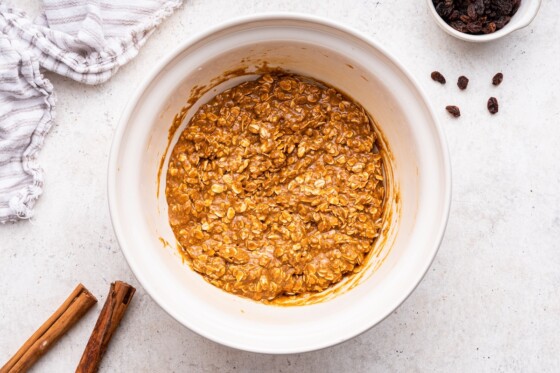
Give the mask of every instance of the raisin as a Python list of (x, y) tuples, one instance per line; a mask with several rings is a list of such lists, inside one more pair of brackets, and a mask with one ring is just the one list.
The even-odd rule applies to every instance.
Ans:
[(501, 84), (503, 80), (503, 74), (501, 73), (496, 73), (492, 80), (492, 84), (495, 86), (497, 86)]
[(494, 114), (498, 113), (499, 109), (499, 107), (497, 99), (494, 97), (490, 97), (487, 104), (487, 107), (490, 113), (494, 115)]
[(444, 18), (449, 17), (453, 10), (452, 6), (450, 5), (446, 5), (445, 3), (441, 2), (436, 6), (436, 10), (439, 15)]
[(477, 14), (480, 16), (482, 16), (483, 15), (485, 11), (485, 7), (484, 0), (476, 0), (475, 2), (475, 6)]
[(460, 117), (461, 114), (460, 111), (459, 107), (452, 105), (448, 105), (450, 106), (446, 106), (446, 110), (454, 117)]
[(500, 29), (504, 27), (510, 21), (511, 17), (506, 16), (502, 16), (502, 17), (497, 18), (495, 22), (497, 30), (498, 29)]
[(468, 15), (464, 14), (462, 15), (460, 15), (459, 18), (462, 22), (468, 25), (469, 23), (470, 25), (471, 19)]
[(462, 90), (464, 90), (467, 88), (469, 81), (469, 79), (468, 78), (464, 76), (460, 76), (457, 83), (458, 87)]
[(444, 84), (446, 83), (446, 79), (445, 78), (440, 72), (436, 71), (435, 71), (431, 73), (431, 79), (442, 84)]
[(489, 22), (483, 29), (483, 33), (488, 34), (492, 33), (496, 31), (496, 24), (493, 22)]
[(476, 5), (474, 4), (469, 4), (467, 8), (467, 14), (471, 19), (473, 21), (477, 20), (478, 16), (477, 12), (476, 11)]
[(463, 22), (459, 20), (458, 21), (454, 21), (450, 23), (450, 26), (460, 32), (467, 33), (467, 31), (466, 24)]
[(494, 0), (490, 2), (490, 6), (499, 14), (504, 15), (510, 15), (513, 9), (513, 1), (511, 0)]
[(477, 34), (481, 32), (482, 31), (482, 27), (479, 23), (475, 22), (470, 22), (472, 23), (467, 24), (467, 29), (470, 33), (475, 34)]

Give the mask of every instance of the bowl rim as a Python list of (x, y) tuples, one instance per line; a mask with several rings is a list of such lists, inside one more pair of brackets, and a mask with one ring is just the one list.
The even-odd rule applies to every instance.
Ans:
[(426, 0), (431, 13), (435, 21), (440, 28), (450, 35), (464, 41), (479, 43), (489, 42), (495, 40), (497, 40), (523, 28), (527, 27), (534, 19), (537, 15), (542, 4), (542, 0), (524, 0), (527, 1), (531, 1), (531, 8), (523, 19), (519, 17), (515, 19), (515, 14), (507, 26), (491, 34), (474, 35), (461, 32), (456, 30), (444, 21), (439, 15), (436, 10), (432, 0)]
[[(196, 333), (219, 344), (236, 349), (257, 353), (272, 354), (287, 354), (308, 352), (319, 350), (340, 344), (366, 332), (377, 325), (395, 311), (414, 291), (418, 286), (431, 266), (440, 248), (449, 218), (451, 206), (452, 180), (452, 174), (449, 150), (446, 138), (432, 105), (417, 80), (393, 55), (377, 42), (365, 34), (337, 21), (315, 15), (287, 12), (265, 12), (233, 18), (217, 24), (188, 38), (160, 60), (145, 77), (130, 97), (124, 109), (115, 132), (109, 155), (107, 185), (108, 201), (111, 222), (121, 251), (134, 275), (146, 292), (155, 303), (181, 324)], [(125, 248), (121, 217), (116, 206), (118, 201), (116, 182), (118, 171), (118, 157), (120, 153), (124, 134), (137, 103), (148, 87), (167, 65), (190, 46), (216, 33), (245, 23), (282, 20), (307, 22), (329, 27), (347, 34), (360, 40), (383, 54), (389, 61), (395, 65), (410, 83), (423, 102), (433, 122), (436, 137), (441, 149), (444, 182), (443, 205), (442, 217), (433, 240), (433, 251), (424, 268), (419, 268), (414, 285), (404, 291), (394, 307), (390, 307), (385, 314), (371, 320), (368, 324), (364, 324), (361, 332), (332, 341), (323, 341), (301, 348), (285, 349), (281, 351), (264, 345), (253, 348), (241, 347), (224, 338), (206, 332), (195, 324), (187, 322), (172, 309), (167, 308), (161, 298), (131, 259), (133, 252)]]

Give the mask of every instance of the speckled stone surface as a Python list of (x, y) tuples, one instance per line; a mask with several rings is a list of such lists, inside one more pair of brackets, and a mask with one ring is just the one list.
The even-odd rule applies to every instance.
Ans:
[[(79, 360), (111, 281), (119, 278), (138, 286), (138, 292), (104, 359), (102, 372), (171, 372), (175, 371), (236, 372), (449, 371), (557, 372), (560, 368), (560, 87), (560, 1), (546, 0), (532, 25), (501, 40), (485, 45), (465, 44), (446, 35), (434, 23), (423, 0), (340, 1), (336, 0), (186, 0), (184, 6), (155, 32), (139, 56), (106, 84), (91, 88), (50, 74), (58, 95), (57, 120), (39, 157), (46, 172), (45, 191), (31, 221), (0, 227), (0, 362), (6, 361), (80, 281), (99, 297), (100, 304), (35, 366), (34, 372), (72, 372)], [(435, 108), (448, 139), (453, 169), (453, 198), (451, 215), (443, 244), (428, 274), (408, 300), (381, 324), (353, 340), (325, 350), (297, 355), (275, 356), (242, 352), (215, 344), (181, 326), (156, 305), (135, 280), (120, 251), (111, 226), (106, 195), (106, 167), (112, 136), (126, 101), (148, 71), (179, 42), (204, 29), (237, 16), (267, 11), (305, 12), (334, 19), (362, 31), (384, 45), (416, 76)], [(15, 0), (11, 1), (35, 15), (39, 9), (38, 0)], [(485, 108), (488, 96), (498, 97), (501, 112), (492, 117)], [(445, 87), (430, 81), (430, 72), (436, 68), (449, 79)], [(450, 103), (461, 107), (462, 117), (453, 120), (443, 108)], [(467, 91), (460, 91), (455, 84), (457, 77), (464, 74), (471, 79)], [(497, 88), (490, 84), (493, 74), (502, 70), (505, 81)]]

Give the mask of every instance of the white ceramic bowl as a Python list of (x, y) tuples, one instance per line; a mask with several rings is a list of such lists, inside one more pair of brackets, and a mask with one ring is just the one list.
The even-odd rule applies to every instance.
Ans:
[[(290, 14), (252, 16), (226, 23), (185, 42), (159, 64), (140, 86), (125, 110), (115, 136), (109, 164), (108, 191), (112, 221), (121, 248), (131, 268), (144, 288), (159, 305), (182, 324), (211, 340), (239, 349), (267, 353), (295, 353), (327, 347), (358, 335), (381, 321), (401, 304), (420, 282), (435, 256), (444, 232), (450, 204), (450, 165), (444, 137), (427, 100), (416, 82), (394, 58), (369, 38), (341, 25), (314, 17)], [(394, 173), (398, 187), (400, 213), (396, 213), (380, 255), (386, 259), (376, 271), (370, 265), (358, 285), (327, 301), (313, 305), (288, 307), (269, 306), (227, 293), (209, 284), (182, 262), (175, 248), (163, 247), (160, 237), (175, 247), (176, 241), (168, 223), (164, 189), (156, 198), (158, 168), (168, 142), (168, 130), (175, 114), (181, 110), (193, 87), (206, 85), (226, 71), (261, 65), (264, 60), (273, 66), (320, 79), (348, 93), (365, 107), (379, 123), (394, 156)], [(221, 84), (199, 100), (198, 105), (224, 89), (250, 77), (241, 77)], [(165, 170), (159, 187), (165, 188)], [(196, 110), (197, 104), (189, 112)]]
[(477, 35), (472, 35), (460, 32), (448, 25), (437, 13), (433, 4), (432, 0), (427, 0), (428, 6), (433, 17), (436, 22), (446, 33), (464, 41), (477, 42), (487, 42), (501, 38), (515, 31), (528, 26), (536, 16), (540, 8), (542, 0), (522, 0), (520, 7), (508, 24), (501, 29), (491, 34)]

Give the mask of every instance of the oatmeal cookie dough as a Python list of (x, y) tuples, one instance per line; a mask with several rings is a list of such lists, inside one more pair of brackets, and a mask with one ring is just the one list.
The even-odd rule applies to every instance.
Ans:
[(320, 292), (359, 270), (380, 231), (384, 207), (384, 166), (374, 125), (362, 107), (334, 89), (306, 77), (284, 74), (267, 74), (254, 81), (245, 82), (218, 95), (196, 112), (173, 149), (167, 172), (166, 195), (169, 207), (169, 221), (189, 264), (209, 282), (226, 291), (256, 300), (270, 301), (281, 296)]

